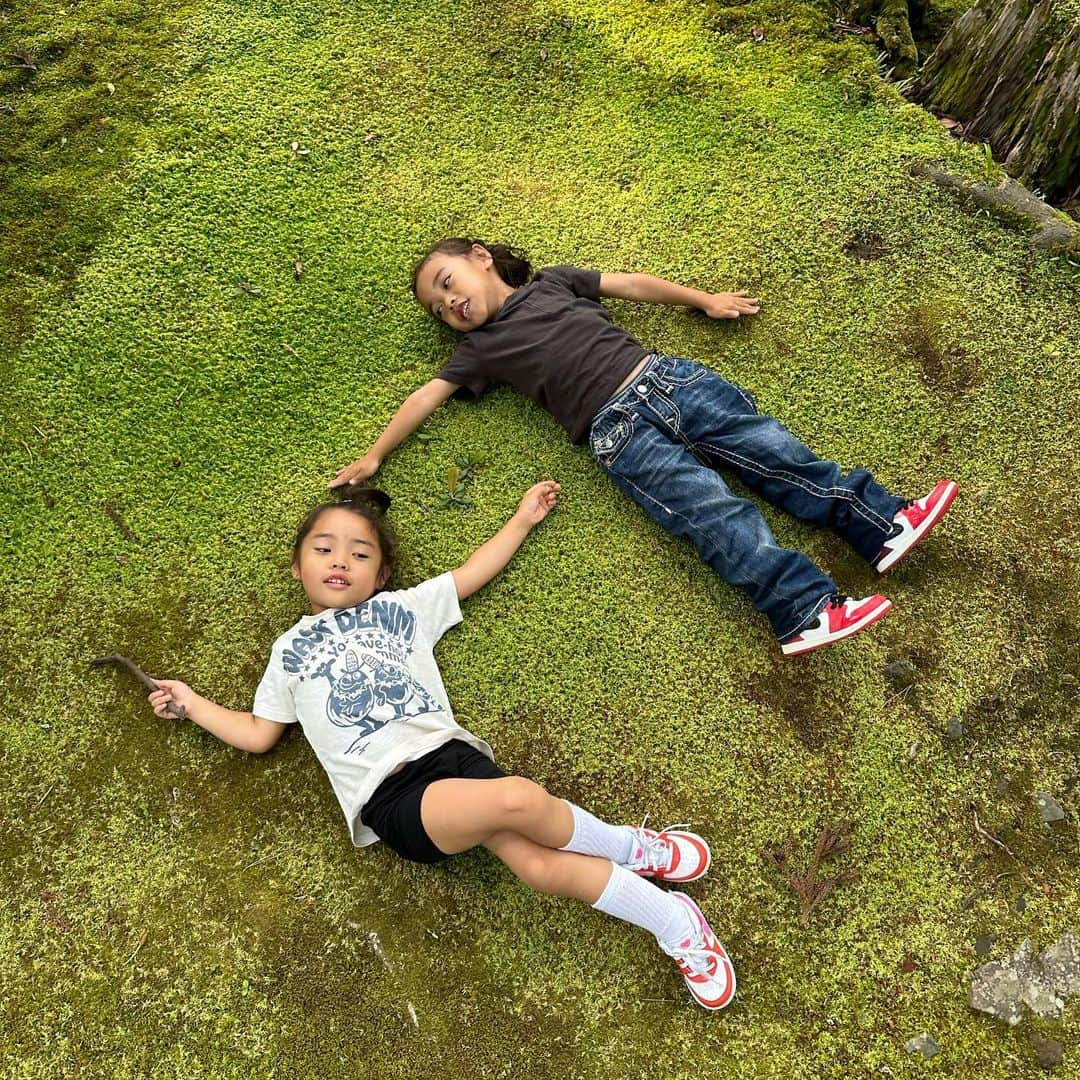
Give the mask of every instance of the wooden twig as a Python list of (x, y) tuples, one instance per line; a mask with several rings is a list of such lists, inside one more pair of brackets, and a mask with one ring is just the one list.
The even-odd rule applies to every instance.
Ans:
[(1017, 857), (1009, 847), (986, 830), (982, 825), (978, 817), (977, 809), (974, 804), (968, 804), (973, 816), (976, 832), (981, 836), (999, 848), (1016, 861)]
[(150, 929), (145, 927), (134, 950), (124, 963), (130, 964), (134, 959), (146, 940)]
[(55, 782), (48, 787), (48, 788), (33, 807), (30, 812), (32, 813), (36, 812), (42, 805), (55, 786)]
[(103, 510), (109, 518), (114, 522), (121, 534), (126, 540), (136, 542), (138, 541), (138, 537), (126, 522), (119, 511), (113, 505), (106, 505)]
[[(159, 689), (157, 682), (147, 675), (142, 670), (134, 661), (117, 653), (113, 653), (90, 660), (90, 666), (101, 666), (111, 664), (116, 664), (124, 667), (145, 687), (149, 690), (154, 691)], [(171, 701), (165, 704), (165, 713), (181, 720), (185, 720), (187, 716), (185, 708), (177, 703)]]
[(964, 910), (970, 909), (979, 898), (992, 890), (1001, 879), (1012, 876), (1008, 871), (995, 876), (991, 881), (985, 884), (976, 890), (971, 894), (962, 902), (961, 907)]

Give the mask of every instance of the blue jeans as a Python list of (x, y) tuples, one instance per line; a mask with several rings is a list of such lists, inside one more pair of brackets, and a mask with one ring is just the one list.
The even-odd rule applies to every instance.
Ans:
[(589, 439), (592, 452), (614, 483), (670, 532), (690, 538), (703, 560), (728, 582), (744, 589), (781, 640), (798, 632), (820, 612), (837, 585), (802, 553), (780, 547), (754, 503), (734, 495), (715, 470), (724, 465), (760, 496), (796, 517), (831, 528), (871, 561), (894, 531), (892, 519), (903, 501), (884, 490), (865, 469), (843, 474), (836, 463), (819, 459), (773, 417), (760, 415), (750, 394), (693, 361), (655, 353), (632, 383), (606, 402), (592, 422)]

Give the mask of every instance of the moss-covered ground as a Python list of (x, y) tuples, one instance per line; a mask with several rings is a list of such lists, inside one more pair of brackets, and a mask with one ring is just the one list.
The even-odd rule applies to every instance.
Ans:
[[(830, 30), (830, 4), (758, 0), (733, 8), (688, 0), (528, 0), (494, 3), (185, 0), (9, 3), (0, 9), (3, 286), (0, 800), (0, 1075), (7, 1077), (661, 1077), (1038, 1076), (1028, 1021), (1013, 1031), (967, 1009), (966, 982), (982, 934), (999, 957), (1030, 936), (1040, 948), (1080, 920), (1078, 682), (1078, 285), (1074, 263), (1031, 255), (1024, 237), (908, 176), (910, 162), (928, 159), (980, 180), (995, 169), (880, 80), (872, 50)], [(459, 713), (508, 766), (613, 820), (691, 821), (714, 845), (711, 876), (691, 887), (737, 962), (741, 993), (721, 1015), (699, 1011), (646, 935), (572, 902), (530, 894), (484, 853), (429, 869), (350, 845), (325, 776), (297, 732), (263, 758), (232, 751), (195, 727), (154, 718), (138, 688), (116, 671), (88, 671), (88, 658), (116, 648), (232, 707), (248, 707), (273, 638), (304, 609), (286, 566), (291, 531), (337, 467), (363, 452), (410, 390), (431, 376), (452, 346), (408, 296), (411, 261), (433, 238), (461, 232), (518, 243), (535, 259), (658, 274), (708, 289), (748, 288), (765, 302), (756, 318), (722, 325), (677, 309), (611, 305), (645, 343), (702, 360), (744, 385), (813, 447), (912, 495), (951, 475), (963, 492), (946, 526), (885, 583), (897, 609), (878, 629), (798, 662), (784, 662), (751, 606), (620, 495), (543, 412), (505, 391), (476, 406), (450, 402), (381, 471), (404, 545), (403, 583), (452, 567), (502, 523), (530, 482), (554, 475), (564, 501), (438, 648), (445, 682)], [(795, 896), (759, 855), (791, 834), (805, 854), (824, 823), (852, 822), (853, 848), (836, 866), (861, 870), (801, 925)], [(765, 509), (782, 542), (805, 549), (857, 596), (879, 582), (839, 540)], [(447, 470), (461, 452), (484, 460), (469, 511), (436, 508)], [(1065, 1043), (1065, 1073), (1080, 1074), (1080, 1002), (1038, 1028)], [(1068, 816), (1051, 829), (1038, 820), (1033, 792), (1054, 792)], [(932, 1061), (906, 1054), (903, 1041), (928, 1030), (943, 1048)], [(897, 658), (916, 666), (915, 686), (897, 691), (882, 673)], [(1014, 856), (977, 833), (972, 810)]]

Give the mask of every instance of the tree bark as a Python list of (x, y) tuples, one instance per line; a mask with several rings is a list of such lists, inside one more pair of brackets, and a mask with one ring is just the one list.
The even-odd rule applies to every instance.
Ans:
[(1058, 0), (979, 0), (949, 30), (909, 91), (911, 97), (934, 111), (963, 121), (965, 138), (988, 143), (1009, 174), (1042, 191), (1048, 200), (1061, 204), (1080, 198), (1080, 20), (1057, 14)]

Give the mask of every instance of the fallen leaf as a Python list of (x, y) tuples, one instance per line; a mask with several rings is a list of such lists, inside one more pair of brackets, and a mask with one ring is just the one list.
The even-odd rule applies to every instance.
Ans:
[(940, 124), (947, 130), (951, 130), (960, 125), (960, 122), (950, 117), (939, 117), (938, 119)]
[(109, 94), (112, 95), (115, 93), (116, 88), (114, 84), (110, 82), (108, 82), (105, 84)]
[(901, 972), (908, 975), (918, 969), (919, 965), (915, 958), (910, 954), (906, 954), (903, 959), (900, 965)]
[(755, 43), (762, 43), (765, 38), (765, 32), (764, 27), (759, 25), (754, 27), (751, 32), (751, 35)]

